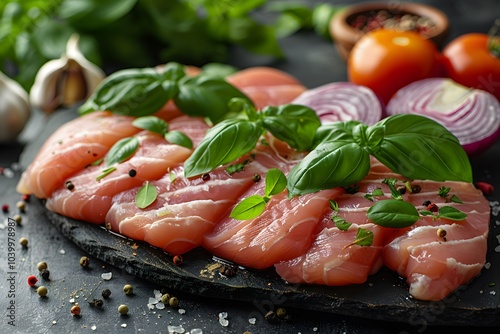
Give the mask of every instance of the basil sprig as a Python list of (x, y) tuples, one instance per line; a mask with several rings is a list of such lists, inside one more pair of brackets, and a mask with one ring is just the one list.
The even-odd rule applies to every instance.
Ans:
[(246, 220), (255, 218), (262, 214), (271, 197), (280, 193), (285, 189), (287, 184), (286, 177), (283, 172), (276, 168), (272, 168), (267, 171), (265, 183), (264, 196), (258, 195), (253, 195), (244, 199), (234, 207), (230, 215), (233, 218), (239, 220)]
[(411, 179), (430, 179), (436, 181), (447, 181), (445, 180), (472, 182), (472, 169), (468, 158), (457, 138), (445, 128), (436, 122), (423, 116), (406, 114), (400, 114), (388, 117), (372, 126), (368, 126), (356, 121), (341, 122), (323, 126), (318, 129), (315, 139), (316, 147), (298, 164), (291, 171), (288, 177), (288, 188), (290, 196), (300, 195), (324, 189), (340, 186), (348, 186), (360, 181), (368, 174), (370, 166), (369, 156), (372, 155), (393, 171)]
[(176, 130), (169, 131), (169, 124), (162, 119), (155, 116), (144, 116), (135, 119), (132, 123), (133, 126), (155, 133), (159, 134), (162, 136), (170, 143), (185, 147), (191, 149), (193, 146), (193, 142), (188, 136), (181, 132)]
[(179, 109), (185, 114), (192, 116), (208, 117), (213, 123), (220, 122), (229, 111), (228, 103), (231, 98), (238, 97), (252, 103), (248, 97), (221, 77), (203, 73), (194, 77), (188, 77), (185, 73), (185, 66), (171, 61), (162, 68), (127, 69), (118, 71), (105, 78), (85, 103), (78, 109), (81, 115), (98, 110), (107, 110), (118, 114), (137, 117), (150, 115), (161, 109), (172, 98)]
[(245, 117), (228, 119), (222, 121), (209, 130), (203, 140), (184, 164), (184, 172), (186, 177), (191, 177), (208, 172), (221, 165), (229, 163), (250, 152), (257, 144), (259, 139), (266, 130), (278, 138), (285, 141), (293, 148), (301, 150), (306, 150), (312, 147), (316, 130), (320, 125), (320, 121), (314, 110), (304, 106), (292, 105), (285, 105), (277, 107), (266, 107), (261, 112), (257, 113), (253, 106), (240, 99), (233, 99), (230, 105), (231, 110), (243, 109)]

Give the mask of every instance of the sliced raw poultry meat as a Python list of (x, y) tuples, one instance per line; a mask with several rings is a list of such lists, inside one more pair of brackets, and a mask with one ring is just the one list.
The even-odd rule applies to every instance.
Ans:
[(158, 181), (152, 183), (157, 189), (159, 194), (155, 202), (145, 209), (139, 209), (135, 203), (135, 199), (138, 189), (134, 189), (118, 194), (113, 200), (113, 204), (106, 217), (106, 224), (107, 228), (136, 240), (143, 240), (152, 245), (158, 247), (171, 254), (182, 254), (201, 245), (204, 235), (212, 230), (221, 217), (227, 216), (241, 194), (256, 183), (255, 175), (259, 175), (262, 180), (269, 168), (281, 167), (282, 163), (270, 149), (261, 149), (235, 162), (244, 166), (243, 170), (229, 174), (224, 166), (202, 176), (186, 179), (183, 175), (183, 168), (179, 167), (173, 170)]
[[(50, 210), (72, 218), (99, 224), (104, 222), (107, 213), (112, 204), (113, 196), (123, 191), (140, 186), (146, 181), (156, 180), (165, 175), (168, 171), (182, 164), (193, 151), (184, 147), (169, 143), (160, 135), (145, 130), (136, 135), (139, 142), (139, 147), (132, 157), (116, 166), (116, 170), (102, 178), (100, 178), (105, 168), (104, 162), (96, 166), (90, 166), (73, 175), (47, 199), (46, 207)], [(193, 140), (194, 145), (199, 144), (209, 126), (201, 119), (182, 116), (172, 120), (169, 124), (170, 130), (180, 130)]]
[[(387, 184), (383, 183), (384, 179), (395, 178), (400, 186), (406, 186), (406, 179), (390, 171), (372, 158), (372, 167), (368, 176), (357, 184), (357, 192), (353, 194), (344, 194), (335, 199), (338, 204), (338, 216), (353, 224), (347, 231), (340, 231), (335, 227), (331, 227), (330, 213), (319, 223), (316, 237), (310, 249), (304, 254), (293, 259), (276, 264), (276, 270), (285, 280), (295, 283), (309, 283), (329, 285), (344, 285), (363, 282), (383, 264), (406, 278), (412, 296), (417, 299), (426, 300), (441, 300), (453, 291), (479, 274), (485, 263), (490, 210), (488, 202), (479, 190), (469, 183), (457, 182), (440, 182), (417, 180), (408, 183), (414, 192), (406, 191), (402, 198), (413, 204), (419, 210), (427, 209), (429, 202), (439, 207), (452, 206), (467, 214), (467, 218), (458, 222), (443, 218), (424, 217), (408, 228), (386, 228), (377, 226), (370, 222), (366, 216), (368, 208), (376, 201), (391, 198), (391, 192)], [(372, 246), (348, 245), (353, 241), (358, 227), (374, 231), (374, 242)], [(373, 197), (373, 202), (364, 197), (378, 188), (383, 191), (383, 195)], [(439, 192), (440, 187), (449, 188), (448, 194), (440, 197)], [(462, 203), (449, 200), (454, 194)]]
[[(290, 260), (277, 263), (275, 267), (278, 274), (289, 283), (303, 283), (336, 286), (364, 283), (370, 274), (374, 273), (381, 267), (380, 255), (383, 248), (388, 229), (369, 223), (360, 225), (352, 224), (345, 232), (336, 227), (326, 227), (314, 237), (314, 241), (311, 247), (303, 254)], [(356, 238), (358, 227), (373, 232), (374, 237), (373, 243), (370, 247), (353, 244)]]
[(237, 72), (227, 77), (227, 81), (239, 89), (249, 97), (253, 102), (258, 110), (268, 106), (276, 106), (290, 103), (294, 99), (305, 91), (306, 87), (301, 84), (296, 78), (287, 73), (271, 67), (252, 67)]
[[(288, 198), (286, 191), (272, 197), (267, 204), (264, 212), (256, 218), (248, 220), (237, 220), (228, 216), (219, 222), (213, 232), (206, 236), (203, 246), (214, 255), (246, 267), (256, 269), (262, 269), (270, 267), (278, 262), (290, 259), (301, 255), (309, 248), (313, 240), (313, 236), (317, 223), (329, 205), (329, 199), (333, 199), (344, 190), (339, 189), (331, 189), (298, 197)], [(255, 186), (242, 195), (242, 199), (255, 194), (263, 195), (263, 187)]]
[(106, 112), (95, 112), (79, 117), (63, 125), (49, 137), (40, 150), (34, 160), (23, 173), (17, 187), (18, 192), (24, 194), (32, 194), (39, 198), (48, 198), (54, 190), (63, 185), (67, 178), (82, 170), (88, 165), (103, 157), (117, 140), (139, 133), (140, 129), (131, 125), (134, 118), (116, 115)]
[[(467, 214), (467, 219), (456, 221), (426, 217), (409, 228), (399, 231), (385, 247), (383, 253), (384, 264), (406, 278), (410, 288), (410, 292), (416, 299), (431, 300), (441, 300), (457, 288), (479, 275), (485, 263), (490, 212), (489, 204), (480, 191), (471, 184), (455, 182), (436, 183), (432, 191), (430, 186), (432, 182), (421, 182), (428, 190), (418, 194), (419, 200), (423, 198), (434, 203), (439, 207), (445, 205), (454, 207)], [(441, 186), (450, 187), (450, 194), (456, 195), (463, 203), (446, 202), (443, 198), (437, 195), (437, 189)]]

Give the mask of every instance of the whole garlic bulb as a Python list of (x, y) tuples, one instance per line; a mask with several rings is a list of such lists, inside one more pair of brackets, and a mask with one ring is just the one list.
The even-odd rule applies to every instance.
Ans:
[(78, 48), (79, 35), (72, 35), (69, 39), (66, 46), (66, 52), (58, 59), (51, 60), (44, 64), (39, 70), (35, 78), (35, 81), (30, 91), (30, 99), (32, 106), (37, 107), (46, 112), (49, 113), (61, 106), (68, 107), (88, 98), (105, 76), (104, 72), (99, 67), (87, 60)]
[(31, 111), (27, 92), (15, 81), (0, 72), (0, 142), (4, 143), (14, 141), (23, 129), (30, 117)]

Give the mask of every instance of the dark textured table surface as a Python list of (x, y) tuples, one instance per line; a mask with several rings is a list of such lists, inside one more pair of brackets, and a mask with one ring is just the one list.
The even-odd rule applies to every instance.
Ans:
[[(1, 215), (2, 223), (0, 229), (0, 333), (169, 333), (169, 326), (178, 326), (177, 332), (204, 333), (323, 333), (436, 333), (450, 328), (427, 325), (433, 318), (439, 317), (445, 308), (438, 302), (434, 312), (429, 312), (416, 319), (409, 318), (404, 322), (387, 322), (327, 313), (305, 311), (299, 308), (287, 309), (292, 320), (272, 323), (264, 320), (264, 313), (280, 303), (270, 295), (243, 302), (205, 297), (158, 285), (129, 274), (125, 270), (102, 261), (87, 253), (66, 237), (44, 217), (31, 214), (29, 203), (22, 226), (15, 227), (15, 251), (9, 254), (8, 247), (9, 232), (7, 218), (17, 213), (16, 205), (21, 196), (14, 191), (19, 175), (17, 170), (29, 162), (46, 135), (67, 119), (73, 118), (72, 111), (59, 110), (48, 120), (35, 113), (32, 122), (17, 144), (0, 146), (0, 166), (15, 170), (12, 178), (0, 174), (0, 204), (10, 204), (10, 213)], [(280, 68), (294, 75), (308, 87), (314, 87), (333, 81), (342, 81), (346, 79), (346, 67), (332, 44), (311, 33), (299, 33), (282, 41), (287, 60), (278, 62), (262, 57), (249, 56), (238, 50), (234, 52), (234, 64), (240, 68), (257, 65), (265, 65)], [(450, 39), (467, 32), (486, 32), (494, 19), (500, 16), (500, 3), (495, 0), (480, 0), (472, 1), (443, 0), (439, 1), (425, 1), (443, 10), (449, 16), (451, 23)], [(497, 171), (499, 152), (500, 148), (498, 144), (473, 161), (477, 173), (496, 184), (500, 176)], [(40, 261), (47, 261), (50, 271), (50, 281), (39, 281), (49, 288), (48, 298), (39, 298), (34, 289), (29, 287), (26, 280), (29, 275), (37, 274), (36, 264)], [(148, 305), (156, 290), (164, 289), (180, 299), (180, 309), (150, 309)], [(99, 297), (105, 287), (112, 291), (111, 299), (105, 300), (103, 309), (90, 306), (88, 300)], [(82, 317), (74, 317), (68, 312), (75, 301), (82, 306)], [(117, 311), (118, 304), (128, 304), (130, 311), (127, 317), (120, 316)], [(90, 255), (90, 266), (84, 269), (78, 264), (82, 255)], [(485, 333), (499, 331), (493, 327), (480, 327), (464, 328)], [(123, 295), (122, 286), (130, 283), (134, 288), (134, 294), (129, 296)], [(495, 299), (500, 308), (499, 295), (493, 295), (494, 288), (485, 287), (484, 293)], [(26, 236), (30, 242), (28, 248), (21, 248), (16, 240)], [(227, 312), (228, 326), (222, 326), (218, 318), (221, 312)], [(111, 280), (105, 280), (100, 276), (104, 273), (112, 273)], [(497, 191), (491, 199), (500, 200)], [(14, 319), (16, 326), (8, 325)], [(496, 265), (500, 263), (496, 253)]]

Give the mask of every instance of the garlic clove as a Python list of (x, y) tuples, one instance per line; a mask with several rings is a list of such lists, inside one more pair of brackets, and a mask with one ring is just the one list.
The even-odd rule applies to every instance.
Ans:
[(31, 108), (30, 106), (27, 92), (15, 81), (0, 72), (0, 141), (1, 143), (14, 141), (23, 129), (31, 116)]
[(78, 48), (78, 43), (79, 39), (78, 35), (72, 35), (68, 41), (66, 47), (66, 52), (58, 59), (50, 60), (42, 66), (35, 77), (35, 81), (30, 91), (30, 100), (32, 105), (39, 108), (48, 113), (52, 112), (60, 106), (68, 107), (88, 98), (105, 76), (104, 72), (99, 67), (87, 60)]

